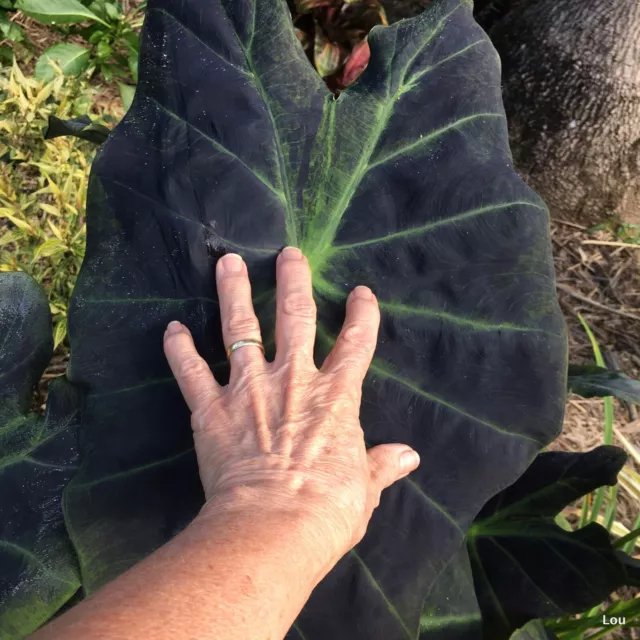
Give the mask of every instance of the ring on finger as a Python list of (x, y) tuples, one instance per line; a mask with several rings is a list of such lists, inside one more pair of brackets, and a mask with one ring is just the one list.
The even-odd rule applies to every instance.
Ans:
[(227, 359), (230, 359), (231, 354), (238, 349), (248, 346), (256, 346), (260, 348), (264, 355), (265, 349), (263, 344), (260, 340), (252, 339), (244, 339), (235, 342), (227, 348), (226, 353)]

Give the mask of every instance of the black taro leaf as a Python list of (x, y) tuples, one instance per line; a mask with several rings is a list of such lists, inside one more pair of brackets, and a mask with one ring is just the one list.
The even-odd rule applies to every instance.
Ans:
[(105, 126), (93, 122), (89, 116), (82, 116), (76, 119), (64, 120), (54, 116), (50, 116), (48, 124), (45, 128), (43, 133), (45, 140), (59, 137), (70, 136), (86, 140), (99, 145), (105, 142), (111, 131)]
[(528, 623), (523, 627), (517, 631), (511, 636), (510, 640), (557, 640), (557, 636), (544, 626), (541, 620), (535, 620)]
[(78, 399), (76, 391), (64, 380), (52, 384), (45, 417), (28, 413), (34, 385), (39, 379), (50, 358), (53, 346), (49, 306), (43, 290), (25, 273), (0, 273), (0, 639), (16, 640), (34, 631), (54, 614), (79, 589), (79, 574), (74, 551), (66, 535), (61, 507), (62, 491), (74, 473), (77, 460), (76, 431)]
[(467, 549), (463, 546), (437, 578), (426, 599), (420, 622), (420, 640), (476, 640), (482, 637), (482, 623), (480, 610), (475, 593), (472, 571)]
[(640, 584), (637, 563), (627, 556), (614, 551), (605, 528), (595, 523), (569, 533), (555, 524), (553, 517), (571, 502), (604, 485), (614, 485), (627, 454), (617, 447), (603, 446), (584, 454), (552, 452), (540, 454), (518, 481), (488, 502), (470, 529), (467, 540), (479, 604), (482, 610), (485, 640), (502, 640), (531, 619), (563, 616), (588, 610), (604, 601), (611, 592), (620, 586)]
[(568, 386), (570, 391), (587, 398), (593, 397), (614, 396), (628, 403), (640, 404), (640, 381), (630, 378), (622, 373), (593, 365), (570, 365), (568, 372)]
[(98, 153), (90, 185), (87, 252), (70, 314), (71, 378), (88, 390), (81, 441), (86, 461), (67, 493), (67, 522), (82, 563), (83, 584), (90, 593), (166, 541), (192, 519), (202, 502), (187, 409), (161, 352), (165, 324), (176, 318), (191, 327), (197, 346), (223, 384), (228, 376), (214, 281), (215, 258), (231, 250), (241, 253), (247, 262), (264, 337), (273, 344), (275, 256), (284, 245), (299, 245), (309, 257), (319, 312), (317, 363), (326, 355), (342, 323), (347, 293), (358, 284), (371, 285), (380, 300), (382, 320), (378, 350), (364, 389), (361, 419), (368, 443), (405, 442), (421, 452), (421, 469), (385, 492), (366, 537), (316, 589), (290, 637), (394, 640), (418, 635), (422, 607), (434, 581), (460, 548), (466, 529), (487, 499), (516, 479), (561, 426), (566, 380), (566, 339), (555, 295), (546, 206), (513, 171), (501, 98), (499, 59), (483, 31), (473, 21), (470, 2), (449, 0), (431, 4), (421, 16), (370, 32), (371, 62), (360, 80), (335, 99), (310, 65), (296, 37), (285, 0), (154, 0), (149, 5), (142, 43), (140, 84), (131, 110)]

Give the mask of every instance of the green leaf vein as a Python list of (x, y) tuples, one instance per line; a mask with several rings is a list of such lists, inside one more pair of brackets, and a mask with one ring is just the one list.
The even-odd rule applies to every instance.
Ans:
[(162, 111), (188, 128), (193, 130), (211, 143), (215, 149), (238, 162), (262, 184), (274, 194), (282, 204), (288, 204), (285, 200), (285, 194), (277, 189), (261, 174), (249, 166), (238, 156), (225, 147), (212, 137), (193, 124), (180, 116), (151, 96), (147, 95), (146, 98), (157, 106)]
[(352, 549), (349, 554), (356, 559), (361, 566), (370, 583), (383, 599), (389, 611), (400, 624), (406, 635), (411, 640), (413, 640), (415, 634), (410, 631), (395, 607), (386, 595), (373, 575), (364, 561), (354, 548)]

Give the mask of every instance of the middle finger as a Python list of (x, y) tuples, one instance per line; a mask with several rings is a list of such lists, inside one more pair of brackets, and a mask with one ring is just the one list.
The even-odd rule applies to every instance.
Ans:
[(277, 268), (276, 360), (280, 362), (300, 359), (313, 364), (313, 353), (316, 331), (316, 307), (313, 297), (311, 271), (307, 260), (298, 248), (286, 247), (278, 257)]

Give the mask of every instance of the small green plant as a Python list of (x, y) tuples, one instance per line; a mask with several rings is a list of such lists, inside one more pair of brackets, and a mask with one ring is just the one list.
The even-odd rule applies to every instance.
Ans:
[(21, 26), (15, 23), (10, 12), (15, 9), (15, 0), (0, 0), (0, 62), (11, 62), (13, 58), (13, 49), (7, 43), (21, 43), (25, 41), (26, 37), (24, 31)]
[(619, 224), (615, 230), (616, 235), (621, 241), (634, 244), (640, 244), (640, 225), (632, 224)]
[(630, 244), (640, 244), (640, 225), (635, 224), (621, 223), (619, 220), (611, 219), (589, 228), (587, 232), (593, 232), (601, 230), (606, 230), (612, 233), (622, 242)]
[(52, 115), (65, 118), (87, 114), (91, 109), (93, 91), (86, 80), (64, 78), (61, 74), (52, 82), (45, 84), (23, 74), (15, 62), (13, 68), (0, 70), (0, 214), (0, 271), (25, 271), (43, 285), (48, 295), (54, 324), (54, 341), (56, 348), (66, 337), (67, 306), (84, 254), (86, 229), (85, 224), (86, 187), (95, 146), (88, 142), (71, 138), (43, 139), (43, 129)]
[(107, 82), (117, 79), (121, 82), (137, 82), (138, 68), (139, 30), (142, 24), (145, 6), (144, 2), (125, 13), (120, 2), (113, 0), (97, 0), (82, 2), (78, 0), (16, 0), (15, 7), (26, 15), (43, 23), (53, 25), (65, 37), (80, 37), (87, 44), (79, 44), (74, 41), (59, 42), (45, 50), (36, 65), (35, 75), (38, 80), (47, 81), (52, 79), (56, 72), (51, 62), (57, 63), (65, 75), (77, 75), (86, 72), (90, 75), (97, 71), (101, 73)]
[[(640, 383), (630, 379), (618, 372), (608, 371), (597, 339), (585, 319), (579, 314), (579, 319), (591, 343), (596, 366), (570, 367), (569, 380), (570, 389), (586, 397), (603, 396), (604, 411), (603, 444), (612, 445), (614, 432), (621, 441), (626, 451), (636, 462), (640, 463), (640, 455), (637, 450), (615, 427), (614, 418), (613, 395), (631, 402), (640, 402)], [(618, 484), (607, 487), (602, 486), (582, 498), (579, 521), (575, 524), (575, 530), (581, 530), (590, 523), (596, 522), (602, 525), (617, 539), (613, 545), (617, 549), (631, 555), (636, 551), (640, 534), (640, 515), (636, 519), (631, 530), (616, 519), (619, 487), (640, 504), (640, 476), (628, 461), (619, 473)], [(549, 623), (549, 627), (563, 640), (594, 640), (610, 634), (614, 625), (603, 626), (603, 619), (624, 618), (626, 626), (640, 619), (640, 603), (636, 598), (629, 601), (619, 601), (597, 606), (579, 616), (563, 618)], [(574, 528), (562, 513), (556, 522), (571, 532)]]

